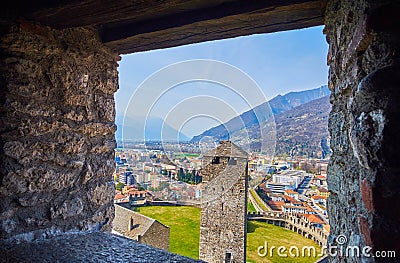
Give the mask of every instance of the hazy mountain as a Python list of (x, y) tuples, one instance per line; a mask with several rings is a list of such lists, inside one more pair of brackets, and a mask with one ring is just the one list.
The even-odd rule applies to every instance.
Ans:
[(146, 122), (144, 118), (137, 117), (135, 118), (121, 116), (117, 115), (116, 118), (117, 131), (115, 136), (117, 141), (122, 139), (132, 141), (142, 141), (146, 140), (161, 141), (162, 139), (168, 141), (177, 141), (179, 137), (179, 141), (188, 141), (189, 139), (186, 135), (178, 131), (167, 124), (161, 119), (152, 117), (148, 118)]
[(271, 142), (271, 139), (276, 140), (275, 155), (301, 156), (318, 157), (324, 157), (331, 153), (329, 142), (330, 140), (328, 129), (328, 118), (331, 107), (329, 100), (329, 95), (321, 98), (311, 101), (276, 115), (275, 116), (275, 126), (270, 122), (266, 124), (267, 128), (263, 128), (267, 135), (272, 131), (276, 128), (276, 137), (264, 138), (260, 139), (261, 127), (257, 124), (238, 130), (230, 134), (230, 138), (237, 144), (246, 150), (255, 151), (259, 151), (261, 147), (261, 140), (263, 144), (263, 150), (268, 149), (273, 146), (275, 141)]
[(297, 92), (291, 92), (284, 95), (283, 96), (279, 95), (270, 100), (269, 103), (273, 113), (278, 114), (294, 108), (310, 101), (329, 95), (330, 91), (327, 85), (325, 85), (318, 88)]
[(270, 100), (268, 103), (264, 103), (248, 111), (247, 111), (223, 124), (217, 126), (207, 130), (201, 134), (193, 137), (191, 141), (196, 143), (206, 136), (210, 136), (217, 140), (225, 140), (229, 138), (229, 134), (232, 135), (241, 130), (254, 126), (259, 126), (259, 121), (262, 122), (271, 117), (271, 113), (274, 115), (293, 109), (298, 106), (308, 102), (325, 96), (330, 94), (329, 88), (325, 85), (318, 88), (296, 92), (291, 92), (284, 95), (279, 95)]
[(331, 153), (329, 146), (330, 139), (328, 129), (328, 121), (329, 113), (331, 109), (331, 105), (329, 101), (329, 96), (326, 96), (301, 105), (290, 110), (282, 113), (275, 116), (277, 140), (276, 149), (276, 153), (280, 155), (285, 154), (295, 156), (307, 155), (311, 157), (323, 157)]

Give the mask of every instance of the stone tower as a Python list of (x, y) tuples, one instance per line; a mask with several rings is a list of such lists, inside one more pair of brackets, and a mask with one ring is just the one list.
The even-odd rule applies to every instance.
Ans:
[(199, 255), (200, 259), (211, 263), (218, 262), (245, 262), (246, 229), (247, 197), (247, 168), (248, 154), (230, 141), (221, 141), (219, 146), (215, 149), (203, 155), (204, 167), (201, 172), (204, 185), (202, 193), (202, 202), (200, 236), (200, 244)]

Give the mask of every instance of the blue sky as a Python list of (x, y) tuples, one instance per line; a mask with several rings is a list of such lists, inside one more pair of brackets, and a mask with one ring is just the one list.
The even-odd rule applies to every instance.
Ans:
[[(298, 91), (318, 87), (327, 83), (328, 68), (326, 64), (326, 59), (328, 46), (322, 31), (323, 27), (314, 27), (312, 28), (275, 33), (254, 35), (223, 40), (206, 42), (171, 48), (131, 54), (122, 56), (119, 68), (119, 78), (120, 88), (115, 95), (117, 115), (124, 115), (132, 95), (141, 83), (154, 73), (170, 64), (193, 59), (210, 59), (224, 62), (238, 68), (250, 76), (259, 86), (268, 100), (279, 94), (283, 95), (291, 91)], [(167, 120), (168, 124), (174, 128), (182, 130), (182, 132), (190, 137), (197, 134), (206, 129), (228, 120), (234, 116), (250, 109), (240, 96), (226, 88), (215, 84), (198, 82), (180, 85), (163, 95), (155, 104), (150, 116), (162, 119), (166, 119), (166, 112), (173, 111), (177, 116), (176, 105), (181, 104), (178, 111), (186, 111), (184, 107), (199, 108), (198, 114), (201, 115), (201, 106), (208, 107), (200, 97), (211, 96), (210, 104), (216, 101), (214, 111), (225, 111), (228, 104), (230, 111), (224, 116), (219, 116), (218, 120), (210, 116), (202, 116), (189, 120), (176, 117), (175, 121), (169, 116)], [(221, 101), (227, 104), (218, 108)], [(128, 111), (128, 114), (134, 115), (136, 111)], [(196, 101), (203, 102), (197, 105)], [(134, 109), (134, 105), (128, 106)]]

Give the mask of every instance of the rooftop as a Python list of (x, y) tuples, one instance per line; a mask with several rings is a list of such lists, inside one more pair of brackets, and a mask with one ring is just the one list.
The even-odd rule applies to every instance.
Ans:
[(311, 197), (312, 199), (317, 200), (322, 199), (326, 200), (326, 197), (317, 195), (315, 195)]
[(243, 150), (239, 147), (230, 141), (220, 141), (220, 145), (219, 145), (214, 149), (204, 154), (204, 156), (212, 157), (217, 156), (233, 157), (242, 158), (248, 158), (248, 153)]
[(114, 199), (115, 200), (126, 198), (127, 197), (119, 193), (116, 193)]
[(320, 217), (316, 215), (312, 214), (304, 214), (303, 217), (307, 218), (307, 219), (310, 223), (323, 224), (324, 224), (324, 223)]
[(286, 194), (297, 194), (299, 193), (295, 191), (290, 189), (288, 189), (284, 191)]

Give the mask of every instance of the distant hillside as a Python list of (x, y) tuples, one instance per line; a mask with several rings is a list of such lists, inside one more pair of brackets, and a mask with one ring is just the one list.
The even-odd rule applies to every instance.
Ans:
[(311, 157), (323, 157), (330, 154), (329, 142), (328, 121), (329, 113), (331, 109), (331, 105), (329, 101), (329, 96), (326, 96), (319, 99), (313, 100), (307, 103), (301, 105), (295, 108), (275, 116), (277, 138), (276, 153), (280, 155), (284, 154), (296, 156), (308, 155)]
[[(276, 142), (275, 155), (300, 156), (319, 157), (325, 157), (331, 153), (329, 143), (330, 141), (328, 129), (328, 118), (331, 107), (329, 100), (329, 96), (314, 100), (279, 114), (275, 115), (276, 133)], [(259, 125), (254, 125), (250, 127), (233, 132), (231, 135), (232, 140), (240, 146), (251, 151), (259, 151), (261, 146), (260, 139), (260, 129)], [(272, 145), (268, 139), (263, 138), (264, 148), (266, 144)], [(271, 124), (270, 122), (267, 126)]]
[(297, 92), (291, 92), (282, 96), (282, 95), (276, 96), (267, 103), (262, 104), (232, 119), (225, 123), (207, 130), (201, 134), (193, 137), (191, 142), (197, 142), (206, 136), (210, 136), (217, 140), (225, 140), (230, 138), (230, 136), (245, 128), (248, 129), (253, 126), (259, 127), (258, 119), (262, 123), (265, 119), (271, 117), (265, 113), (279, 114), (285, 112), (305, 103), (322, 97), (330, 94), (329, 88), (325, 85), (314, 89)]
[[(275, 115), (276, 133), (276, 142), (275, 155), (300, 156), (319, 157), (325, 157), (331, 153), (329, 145), (330, 140), (328, 130), (328, 118), (331, 107), (329, 100), (329, 96), (314, 100), (279, 114)], [(257, 124), (252, 126), (232, 133), (231, 137), (233, 141), (242, 147), (251, 151), (259, 151), (261, 146), (260, 133), (260, 128)], [(270, 138), (263, 138), (263, 147), (267, 146), (271, 147)]]

